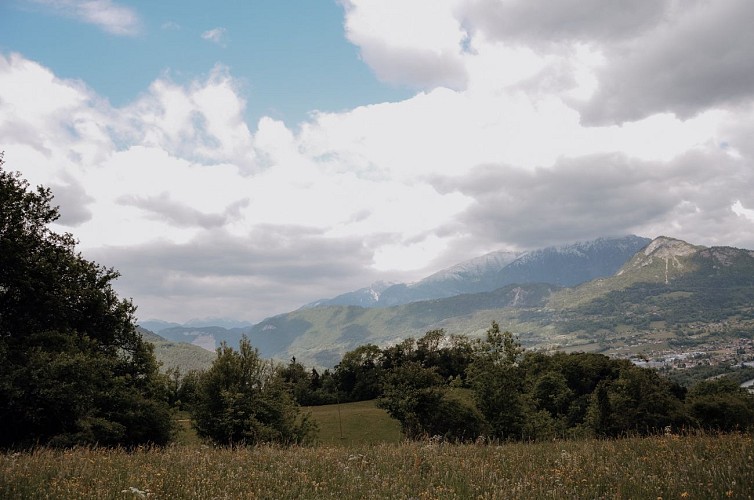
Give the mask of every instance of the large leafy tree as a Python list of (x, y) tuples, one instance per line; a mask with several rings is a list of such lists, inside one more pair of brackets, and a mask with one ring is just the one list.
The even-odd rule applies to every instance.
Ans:
[(304, 414), (294, 399), (277, 366), (262, 360), (245, 336), (240, 341), (239, 352), (224, 343), (217, 350), (217, 357), (210, 369), (200, 376), (192, 411), (195, 427), (199, 435), (222, 445), (251, 444), (270, 442), (285, 444), (296, 444), (308, 442), (313, 438), (316, 427), (308, 414)]
[(385, 377), (383, 394), (378, 403), (380, 407), (386, 410), (390, 415), (401, 423), (402, 431), (407, 438), (414, 439), (437, 436), (453, 441), (466, 441), (473, 440), (486, 432), (484, 419), (473, 404), (453, 395), (445, 380), (437, 372), (436, 367), (427, 368), (415, 361), (410, 361), (388, 372)]
[(372, 399), (378, 397), (381, 391), (380, 384), (383, 370), (381, 361), (382, 352), (375, 344), (366, 344), (346, 353), (336, 367), (335, 376), (340, 389), (347, 400), (356, 401)]
[(493, 321), (491, 327), (487, 330), (485, 339), (477, 345), (475, 357), (468, 370), (468, 377), (477, 406), (489, 424), (491, 437), (502, 440), (519, 439), (524, 436), (527, 420), (527, 402), (524, 397), (523, 370), (519, 363), (522, 359), (523, 349), (513, 335), (507, 331), (501, 332), (498, 323)]
[(59, 217), (58, 208), (52, 205), (53, 196), (49, 189), (39, 187), (33, 190), (19, 174), (6, 171), (0, 155), (0, 429), (0, 447), (17, 447), (38, 444), (65, 445), (90, 444), (131, 446), (146, 443), (164, 444), (169, 440), (171, 432), (170, 410), (162, 397), (163, 387), (151, 346), (137, 333), (134, 323), (135, 308), (130, 300), (120, 300), (110, 284), (119, 276), (116, 271), (86, 260), (76, 251), (73, 235), (55, 233), (49, 226)]

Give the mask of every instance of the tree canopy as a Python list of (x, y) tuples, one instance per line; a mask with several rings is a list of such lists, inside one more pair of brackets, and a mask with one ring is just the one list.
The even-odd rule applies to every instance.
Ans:
[(273, 363), (263, 361), (244, 335), (238, 352), (224, 343), (217, 350), (217, 357), (211, 368), (200, 376), (192, 412), (195, 427), (199, 436), (223, 445), (254, 444), (265, 442), (274, 442), (282, 444), (297, 444), (307, 442), (313, 438), (314, 424), (296, 403), (280, 372), (280, 368)]
[(32, 188), (19, 174), (6, 171), (0, 155), (0, 429), (0, 447), (15, 447), (45, 444), (68, 446), (78, 444), (123, 445), (129, 446), (147, 443), (164, 444), (171, 438), (170, 410), (163, 396), (163, 387), (151, 346), (137, 333), (134, 323), (135, 308), (130, 300), (120, 299), (111, 285), (119, 273), (85, 259), (75, 251), (75, 239), (70, 233), (58, 234), (49, 227), (59, 216), (58, 208), (52, 205), (53, 196), (49, 189), (42, 187)]

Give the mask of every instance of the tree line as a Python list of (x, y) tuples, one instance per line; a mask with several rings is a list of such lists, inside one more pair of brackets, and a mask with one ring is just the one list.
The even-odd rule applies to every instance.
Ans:
[(493, 322), (482, 340), (447, 334), (442, 330), (431, 330), (418, 340), (411, 338), (383, 349), (369, 343), (345, 354), (332, 373), (306, 369), (294, 359), (280, 373), (299, 403), (350, 401), (377, 398), (379, 405), (400, 422), (405, 436), (409, 438), (436, 436), (458, 441), (474, 440), (481, 436), (494, 440), (532, 440), (575, 437), (617, 437), (625, 435), (642, 435), (693, 428), (717, 431), (748, 430), (754, 425), (754, 397), (732, 380), (725, 378), (700, 381), (689, 389), (662, 376), (659, 372), (596, 353), (556, 353), (526, 352), (514, 336)]
[(309, 369), (293, 358), (287, 365), (264, 360), (245, 337), (236, 350), (223, 343), (212, 366), (206, 371), (160, 373), (152, 347), (135, 328), (133, 302), (118, 297), (112, 286), (118, 272), (86, 260), (76, 250), (73, 235), (55, 233), (49, 226), (60, 216), (49, 188), (32, 188), (19, 174), (5, 171), (0, 153), (0, 429), (0, 448), (91, 445), (131, 447), (168, 444), (174, 436), (173, 416), (176, 409), (189, 410), (198, 435), (220, 444), (305, 443), (314, 439), (316, 428), (303, 406), (373, 399), (400, 423), (407, 439), (435, 436), (457, 441), (473, 440), (483, 436), (492, 440), (548, 439), (552, 437), (617, 436), (628, 433), (644, 434), (688, 427), (727, 431), (749, 429), (754, 421), (754, 397), (726, 379), (701, 382), (689, 390), (649, 370), (597, 354), (584, 353), (547, 355), (523, 350), (514, 336), (493, 322), (484, 339), (470, 339), (436, 330), (385, 348), (367, 344), (346, 353), (334, 370)]

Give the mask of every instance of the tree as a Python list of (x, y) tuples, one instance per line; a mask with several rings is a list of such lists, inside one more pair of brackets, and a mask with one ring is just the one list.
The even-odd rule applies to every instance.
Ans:
[(373, 399), (379, 396), (381, 392), (380, 384), (382, 373), (381, 362), (382, 352), (375, 344), (366, 344), (346, 353), (339, 364), (335, 368), (335, 375), (340, 389), (344, 395), (345, 399), (352, 401), (359, 401)]
[(593, 395), (588, 418), (590, 426), (597, 435), (614, 437), (630, 433), (647, 434), (658, 433), (668, 426), (679, 427), (687, 424), (683, 404), (679, 397), (680, 393), (675, 385), (659, 375), (656, 371), (638, 367), (626, 360), (612, 360), (620, 369), (618, 378), (614, 380), (605, 379), (599, 383)]
[(689, 391), (686, 404), (690, 416), (696, 424), (705, 429), (719, 431), (743, 431), (754, 427), (754, 396), (735, 382), (727, 378), (722, 378), (714, 380), (703, 381), (697, 384)]
[(337, 401), (337, 395), (335, 390), (329, 392), (323, 388), (323, 381), (318, 371), (314, 368), (308, 371), (304, 366), (293, 357), (288, 365), (280, 368), (279, 373), (297, 403), (304, 406), (314, 406), (319, 405), (332, 404)]
[(86, 260), (75, 251), (75, 240), (71, 234), (56, 234), (48, 226), (60, 216), (50, 190), (42, 187), (32, 190), (20, 174), (5, 172), (0, 154), (0, 429), (0, 447), (22, 447), (37, 444), (66, 446), (80, 444), (121, 445), (130, 446), (147, 443), (164, 444), (170, 439), (172, 426), (170, 412), (151, 345), (144, 341), (134, 326), (135, 308), (130, 300), (120, 300), (110, 284), (119, 276), (117, 272)]
[(493, 321), (491, 326), (487, 331), (486, 339), (478, 344), (476, 355), (468, 370), (468, 379), (473, 391), (477, 406), (489, 425), (492, 437), (506, 440), (524, 437), (528, 412), (523, 385), (523, 369), (518, 365), (524, 350), (509, 331), (501, 332), (498, 324)]
[(311, 440), (316, 429), (314, 422), (300, 408), (289, 391), (278, 370), (271, 362), (264, 362), (245, 336), (240, 341), (239, 352), (224, 343), (217, 349), (217, 357), (208, 371), (204, 372), (200, 377), (192, 413), (195, 427), (199, 436), (223, 445), (252, 444), (271, 442), (286, 444), (299, 444)]
[(394, 418), (400, 422), (403, 434), (410, 439), (415, 439), (439, 435), (446, 439), (456, 441), (473, 440), (484, 432), (484, 419), (474, 406), (450, 395), (449, 389), (443, 378), (438, 375), (435, 367), (428, 368), (415, 361), (410, 361), (388, 372), (385, 377), (383, 395), (377, 404), (383, 408)]

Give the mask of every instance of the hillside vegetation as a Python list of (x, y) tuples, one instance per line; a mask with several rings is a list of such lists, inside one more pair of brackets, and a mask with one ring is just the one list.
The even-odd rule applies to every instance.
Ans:
[(161, 372), (167, 372), (171, 370), (178, 369), (184, 374), (192, 370), (205, 370), (209, 368), (216, 357), (216, 354), (198, 346), (183, 342), (170, 341), (144, 328), (137, 327), (137, 331), (141, 334), (143, 339), (148, 342), (153, 346), (155, 357), (160, 366)]

